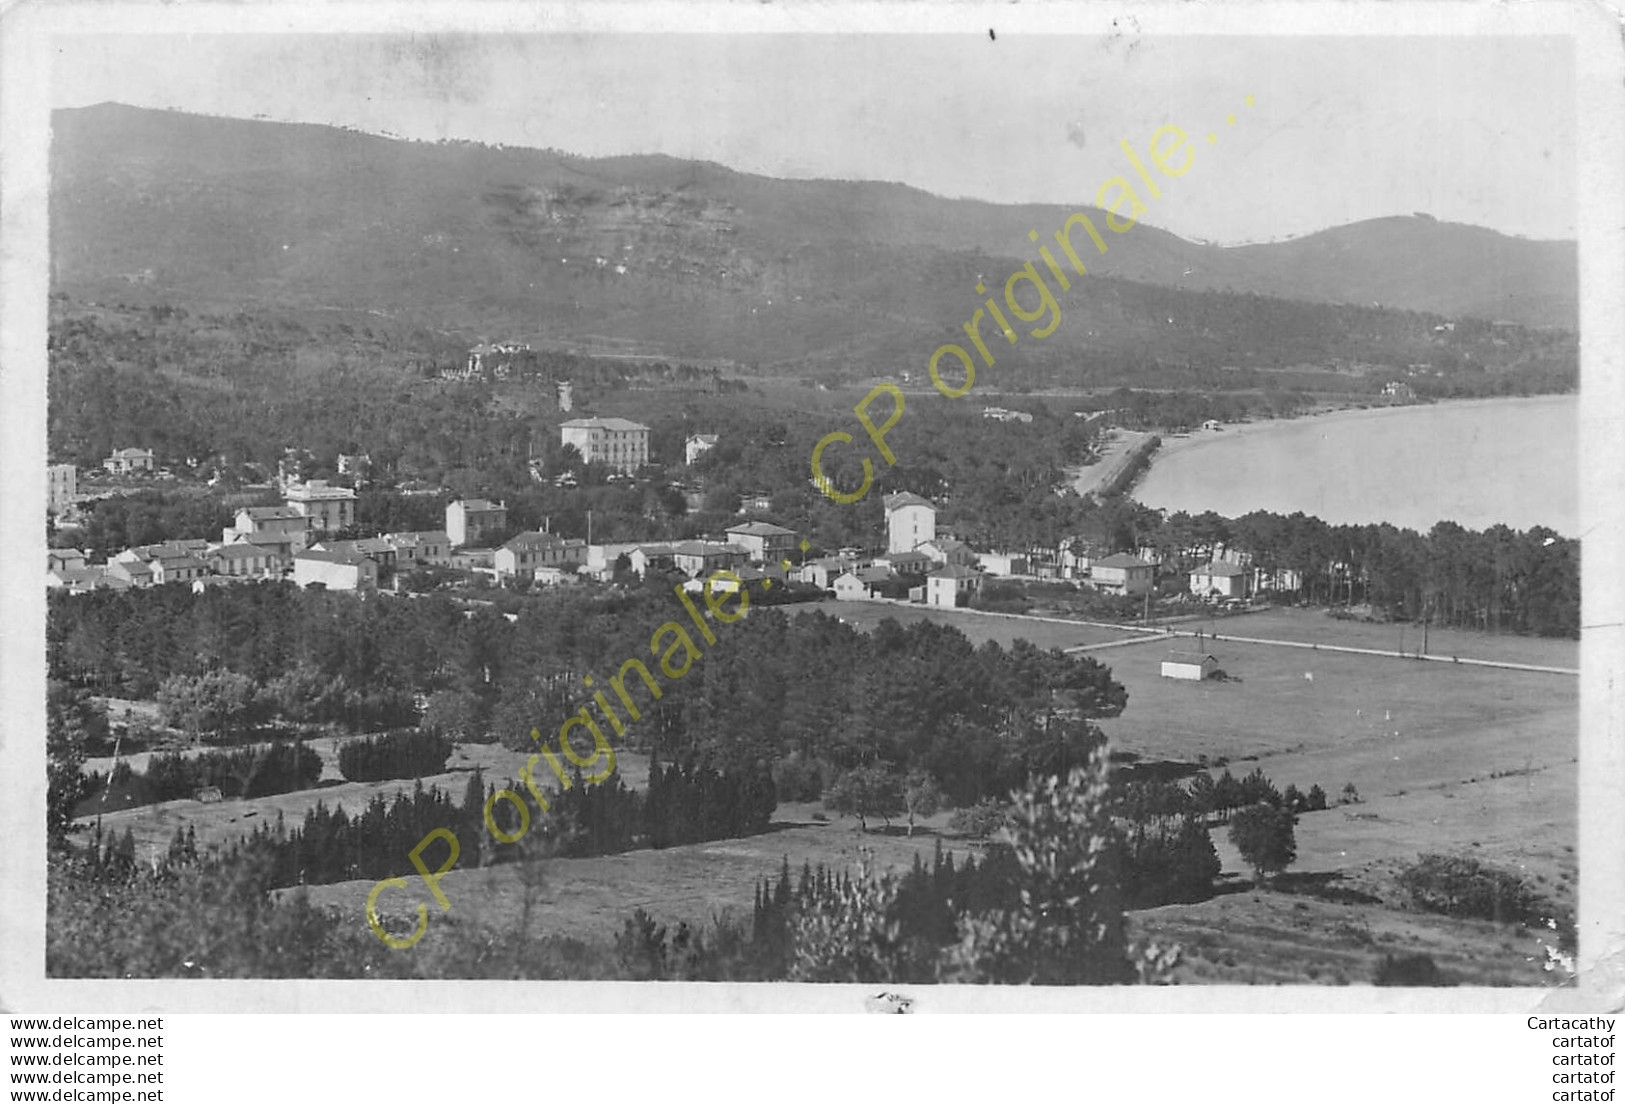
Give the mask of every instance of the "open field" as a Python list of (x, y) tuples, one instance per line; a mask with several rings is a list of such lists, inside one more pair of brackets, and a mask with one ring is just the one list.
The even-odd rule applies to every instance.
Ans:
[[(589, 941), (608, 940), (639, 906), (661, 921), (702, 927), (728, 913), (749, 922), (754, 889), (762, 878), (777, 877), (784, 860), (798, 877), (803, 862), (855, 872), (866, 849), (876, 870), (906, 871), (917, 853), (927, 863), (933, 856), (937, 833), (945, 830), (947, 813), (922, 821), (911, 840), (897, 822), (888, 833), (875, 821), (869, 833), (858, 832), (856, 819), (833, 818), (825, 824), (811, 819), (816, 805), (780, 805), (771, 831), (757, 836), (582, 859), (557, 859), (547, 862), (533, 920), (533, 932), (567, 934)], [(465, 922), (502, 928), (517, 921), (525, 891), (518, 863), (474, 870), (454, 870), (438, 883), (453, 904), (452, 915)], [(337, 906), (364, 922), (365, 899), (372, 883), (356, 881), (309, 888), (312, 903)], [(387, 917), (412, 915), (415, 890), (380, 899), (380, 912)], [(960, 857), (980, 847), (973, 841), (945, 837), (944, 848)]]
[(1350, 752), (1359, 761), (1379, 747), (1404, 759), (1458, 740), (1462, 746), (1446, 749), (1494, 769), (1524, 766), (1528, 755), (1573, 757), (1577, 743), (1578, 680), (1572, 676), (1294, 649), (1231, 642), (1203, 643), (1231, 680), (1190, 682), (1162, 678), (1159, 667), (1170, 648), (1189, 649), (1194, 642), (1181, 640), (1112, 649), (1100, 655), (1130, 694), (1124, 714), (1101, 722), (1117, 746), (1144, 754), (1193, 760), (1202, 755), (1234, 759), (1308, 750)]
[[(1421, 624), (1367, 622), (1337, 619), (1318, 609), (1273, 608), (1251, 612), (1185, 619), (1173, 627), (1186, 633), (1200, 629), (1207, 635), (1217, 634), (1396, 651), (1414, 654), (1422, 648), (1424, 633)], [(1427, 629), (1427, 654), (1578, 669), (1580, 658), (1580, 642), (1575, 640), (1445, 629), (1435, 626)]]
[[(1217, 896), (1205, 902), (1133, 912), (1129, 930), (1185, 948), (1176, 976), (1182, 983), (1369, 983), (1383, 954), (1427, 954), (1453, 984), (1542, 985), (1556, 980), (1543, 968), (1552, 933), (1413, 913), (1395, 879), (1423, 851), (1465, 855), (1519, 872), (1561, 910), (1575, 907), (1579, 680), (1568, 676), (1234, 643), (1224, 633), (1361, 647), (1390, 647), (1399, 627), (1332, 620), (1319, 611), (1281, 610), (1212, 620), (1222, 639), (1203, 643), (1237, 681), (1192, 683), (1161, 678), (1159, 664), (1169, 647), (1190, 648), (1192, 640), (1155, 637), (1099, 653), (1130, 693), (1124, 715), (1099, 722), (1115, 750), (1215, 770), (1222, 759), (1239, 776), (1259, 764), (1278, 786), (1320, 784), (1334, 801), (1351, 781), (1361, 800), (1299, 818), (1297, 861), (1274, 889), (1258, 892), (1220, 824), (1212, 832), (1224, 871)], [(959, 856), (981, 845), (947, 834), (947, 812), (925, 821), (913, 840), (894, 830), (859, 834), (853, 819), (816, 820), (817, 805), (786, 804), (766, 835), (547, 864), (533, 899), (532, 929), (606, 943), (638, 906), (663, 923), (705, 926), (721, 915), (748, 919), (754, 887), (787, 862), (851, 869), (867, 849), (878, 869), (905, 870), (916, 854), (928, 861), (938, 838)], [(410, 781), (357, 784), (337, 782), (334, 740), (316, 741), (328, 765), (321, 789), (212, 806), (186, 801), (107, 814), (104, 828), (134, 831), (140, 854), (166, 847), (177, 826), (195, 825), (200, 843), (223, 842), (278, 814), (295, 823), (317, 799), (355, 811), (374, 795), (410, 788)], [(1056, 622), (872, 603), (824, 603), (815, 607), (868, 630), (885, 617), (953, 623), (974, 641), (1026, 638), (1045, 648), (1133, 639), (1139, 634)], [(454, 910), (433, 916), (430, 938), (448, 924), (510, 928), (523, 913), (526, 888), (517, 865), (453, 871), (441, 882)], [(1434, 632), (1429, 649), (1459, 648), (1463, 655), (1563, 666), (1577, 662), (1576, 642)], [(493, 782), (512, 776), (524, 757), (495, 745), (460, 745), (447, 772), (427, 780), (459, 796), (476, 763)], [(310, 887), (313, 902), (339, 907), (360, 922), (370, 881)], [(409, 916), (420, 896), (417, 883), (382, 899), (386, 915)], [(647, 761), (623, 752), (619, 772), (636, 789), (647, 781)]]
[(787, 608), (793, 611), (819, 610), (830, 616), (839, 617), (857, 628), (868, 631), (889, 617), (905, 625), (922, 620), (951, 625), (960, 630), (975, 646), (991, 639), (1006, 647), (1018, 639), (1025, 639), (1041, 648), (1069, 648), (1090, 644), (1100, 644), (1142, 635), (1130, 629), (1120, 630), (1085, 624), (1069, 624), (1057, 619), (1041, 619), (960, 609), (952, 610), (886, 602), (826, 600), (818, 603)]

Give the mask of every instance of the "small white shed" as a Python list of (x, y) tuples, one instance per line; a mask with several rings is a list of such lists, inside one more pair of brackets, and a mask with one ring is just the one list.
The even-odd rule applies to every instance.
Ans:
[(1197, 681), (1205, 680), (1219, 668), (1216, 657), (1211, 654), (1173, 651), (1162, 661), (1160, 674), (1164, 677)]

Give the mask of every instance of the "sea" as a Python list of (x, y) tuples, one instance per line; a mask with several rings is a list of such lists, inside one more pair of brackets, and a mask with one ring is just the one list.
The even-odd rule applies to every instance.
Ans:
[(1192, 432), (1188, 438), (1164, 436), (1164, 448), (1130, 494), (1145, 505), (1193, 514), (1208, 510), (1232, 518), (1257, 509), (1286, 514), (1300, 511), (1334, 524), (1387, 523), (1424, 532), (1443, 519), (1477, 531), (1499, 523), (1521, 531), (1540, 525), (1568, 537), (1578, 536), (1581, 492), (1578, 395), (1561, 395), (1453, 402), (1338, 412)]

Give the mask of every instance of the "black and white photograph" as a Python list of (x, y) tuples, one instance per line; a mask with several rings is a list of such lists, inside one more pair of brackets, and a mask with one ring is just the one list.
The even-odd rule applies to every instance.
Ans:
[[(267, 5), (65, 20), (33, 59), (32, 165), (13, 179), (8, 274), (34, 241), (31, 283), (8, 281), (7, 484), (6, 781), (9, 977), (41, 992), (56, 983), (344, 981), (360, 1009), (388, 1006), (380, 982), (641, 982), (591, 992), (627, 1011), (680, 982), (770, 1005), (838, 993), (846, 1011), (900, 1011), (1014, 989), (1075, 1007), (1116, 988), (1176, 987), (1184, 1009), (1267, 990), (1286, 1008), (1398, 999), (1508, 1010), (1571, 996), (1619, 950), (1619, 717), (1602, 636), (1618, 629), (1619, 199), (1597, 211), (1584, 95), (1608, 21), (1580, 6), (1450, 20), (1311, 6), (1277, 23), (1218, 8), (701, 8), (420, 17), (386, 5), (279, 23)], [(211, 1007), (206, 984), (153, 989)]]

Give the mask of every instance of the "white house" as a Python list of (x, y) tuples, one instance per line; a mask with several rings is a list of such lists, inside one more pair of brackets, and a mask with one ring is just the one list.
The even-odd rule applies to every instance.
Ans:
[(390, 542), (396, 550), (398, 561), (409, 563), (446, 564), (450, 562), (451, 540), (449, 533), (443, 531), (408, 531), (386, 534), (384, 539)]
[(190, 555), (200, 557), (208, 550), (208, 542), (201, 539), (177, 539), (156, 544), (126, 548), (111, 558), (117, 562), (146, 564), (156, 558), (170, 558)]
[(507, 528), (506, 507), (501, 503), (495, 503), (482, 499), (455, 500), (445, 507), (446, 529), (453, 549), (480, 543), (485, 534)]
[(137, 448), (124, 448), (116, 450), (102, 462), (104, 469), (115, 474), (126, 474), (137, 471), (152, 471), (154, 467), (154, 455), (152, 450)]
[(581, 565), (586, 562), (586, 543), (579, 539), (566, 539), (548, 532), (526, 532), (514, 537), (494, 552), (493, 565), (499, 577), (534, 577), (537, 568)]
[(867, 600), (872, 596), (868, 585), (861, 580), (853, 572), (845, 572), (835, 578), (831, 585), (836, 597), (842, 600)]
[(700, 540), (689, 540), (672, 545), (672, 558), (675, 567), (691, 577), (706, 576), (719, 569), (730, 569), (742, 566), (750, 558), (747, 549), (736, 543)]
[(286, 504), (297, 512), (310, 518), (310, 528), (313, 533), (334, 532), (351, 527), (355, 520), (356, 492), (350, 488), (329, 486), (327, 480), (312, 480), (306, 483), (291, 483), (283, 494)]
[(1148, 592), (1153, 586), (1154, 565), (1131, 555), (1119, 553), (1091, 562), (1089, 570), (1092, 583), (1098, 590), (1125, 595), (1135, 595)]
[(1190, 572), (1190, 590), (1193, 595), (1204, 598), (1239, 599), (1247, 597), (1252, 573), (1250, 569), (1236, 564), (1214, 561)]
[(649, 427), (621, 418), (583, 418), (570, 420), (561, 424), (561, 444), (574, 446), (585, 461), (603, 463), (624, 474), (631, 474), (648, 463)]
[(256, 537), (274, 537), (294, 550), (302, 550), (308, 543), (312, 520), (310, 516), (291, 506), (242, 507), (236, 512), (234, 524), (222, 531), (222, 543), (230, 544)]
[(116, 580), (121, 581), (125, 586), (142, 588), (153, 586), (153, 571), (146, 562), (133, 560), (128, 561), (115, 558), (107, 562), (105, 576), (109, 581)]
[(97, 589), (107, 589), (110, 585), (106, 577), (105, 568), (98, 566), (78, 568), (54, 568), (48, 571), (46, 577), (46, 585), (48, 589), (63, 589), (72, 594), (88, 593)]
[(978, 554), (963, 542), (951, 537), (939, 537), (919, 546), (918, 551), (925, 553), (937, 564), (942, 565), (972, 567), (978, 563)]
[(287, 565), (289, 559), (276, 549), (244, 540), (223, 545), (209, 552), (206, 558), (215, 574), (222, 576), (242, 577), (261, 576), (279, 576)]
[(627, 553), (631, 569), (639, 578), (643, 578), (650, 570), (663, 571), (676, 571), (676, 554), (673, 546), (665, 544), (638, 545)]
[(621, 555), (629, 555), (640, 546), (638, 542), (615, 542), (600, 544), (589, 544), (586, 548), (586, 569), (588, 573), (602, 579), (610, 578), (613, 574), (615, 565)]
[(754, 561), (777, 563), (788, 557), (795, 545), (795, 531), (762, 520), (733, 525), (726, 530), (727, 538), (731, 543), (743, 547)]
[(717, 444), (720, 437), (716, 434), (697, 434), (689, 437), (685, 440), (685, 464), (691, 466), (696, 462), (698, 458)]
[(148, 562), (154, 586), (176, 582), (188, 582), (210, 574), (210, 567), (196, 556), (189, 554), (172, 556), (155, 557)]
[(321, 541), (311, 546), (313, 550), (334, 553), (351, 553), (372, 559), (382, 571), (394, 570), (398, 557), (398, 552), (394, 544), (380, 537), (341, 541)]
[(373, 559), (352, 551), (326, 552), (307, 550), (293, 556), (294, 584), (303, 587), (318, 582), (330, 590), (366, 590), (376, 588), (378, 565)]
[(909, 492), (896, 492), (885, 496), (883, 500), (888, 534), (887, 552), (894, 553), (911, 551), (936, 539), (935, 518), (937, 509), (929, 500)]
[(47, 561), (47, 571), (66, 570), (83, 570), (87, 565), (87, 554), (83, 551), (76, 548), (48, 548)]
[(1218, 669), (1216, 657), (1210, 654), (1171, 651), (1161, 664), (1161, 676), (1169, 678), (1196, 681), (1206, 680)]
[(912, 552), (889, 553), (874, 560), (874, 566), (886, 568), (892, 574), (926, 575), (941, 564), (927, 552), (926, 547)]
[(795, 568), (791, 576), (794, 580), (812, 585), (825, 590), (830, 589), (834, 579), (852, 567), (852, 562), (836, 557), (823, 557), (808, 561)]
[(950, 564), (930, 574), (926, 579), (926, 604), (930, 606), (950, 608), (964, 604), (970, 596), (980, 591), (982, 583), (981, 573), (960, 564)]

